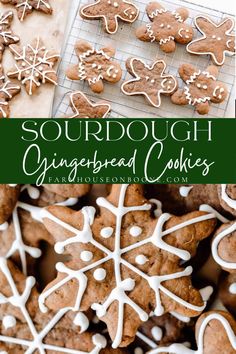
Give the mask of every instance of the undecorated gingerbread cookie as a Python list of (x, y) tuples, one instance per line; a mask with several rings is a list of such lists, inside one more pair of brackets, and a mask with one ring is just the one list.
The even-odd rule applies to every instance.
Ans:
[(5, 50), (5, 47), (9, 46), (10, 44), (14, 44), (18, 42), (19, 42), (20, 38), (13, 33), (11, 29), (11, 25), (13, 20), (13, 12), (9, 11), (0, 15), (0, 62), (2, 61), (2, 57)]
[(3, 69), (1, 63), (0, 65), (0, 118), (9, 118), (10, 116), (10, 101), (21, 91), (21, 87), (20, 86), (13, 83), (4, 75)]
[(174, 76), (167, 74), (165, 74), (166, 64), (163, 60), (158, 60), (150, 66), (146, 64), (143, 60), (136, 58), (131, 58), (127, 60), (126, 65), (128, 72), (135, 78), (128, 81), (124, 82), (121, 89), (123, 93), (129, 96), (137, 95), (141, 95), (145, 96), (149, 103), (153, 106), (158, 108), (161, 104), (161, 94), (169, 96), (174, 93), (177, 88), (177, 82)]
[(192, 54), (203, 55), (210, 55), (213, 61), (217, 65), (223, 65), (226, 57), (226, 53), (231, 55), (235, 54), (236, 50), (235, 39), (235, 34), (233, 34), (235, 23), (233, 19), (229, 18), (223, 19), (220, 23), (216, 23), (207, 17), (203, 16), (197, 16), (195, 19), (195, 24), (198, 30), (202, 33), (202, 37), (195, 40), (188, 44), (187, 51)]
[(19, 20), (22, 21), (26, 18), (25, 17), (32, 13), (34, 10), (42, 12), (46, 14), (52, 14), (53, 11), (51, 6), (49, 0), (0, 0), (3, 4), (10, 4), (15, 6), (17, 11)]
[(218, 184), (218, 189), (219, 199), (222, 207), (227, 211), (236, 216), (236, 184), (220, 184), (219, 186)]
[(197, 112), (202, 115), (208, 114), (210, 110), (210, 102), (219, 104), (223, 102), (227, 98), (228, 92), (227, 88), (221, 81), (217, 81), (218, 71), (217, 67), (213, 66), (209, 66), (206, 70), (201, 70), (196, 68), (190, 64), (183, 64), (179, 69), (179, 73), (181, 78), (186, 84), (183, 89), (180, 89), (172, 95), (171, 99), (174, 104), (181, 105), (190, 105), (196, 108)]
[(115, 52), (114, 48), (110, 47), (105, 47), (100, 49), (96, 49), (89, 43), (83, 40), (79, 40), (75, 45), (75, 50), (77, 57), (78, 55), (79, 64), (77, 65), (70, 66), (67, 71), (67, 77), (72, 80), (84, 80), (88, 82), (89, 86), (93, 92), (97, 93), (101, 93), (104, 89), (104, 85), (103, 80), (113, 84), (119, 82), (122, 75), (122, 71), (120, 66), (118, 62), (112, 60), (112, 56), (114, 56)]
[(189, 15), (188, 9), (182, 8), (176, 9), (176, 11), (169, 11), (157, 2), (151, 2), (146, 6), (146, 11), (149, 18), (152, 22), (142, 26), (137, 29), (136, 34), (137, 38), (143, 41), (150, 42), (155, 42), (159, 43), (161, 50), (167, 53), (174, 52), (176, 48), (175, 42), (182, 44), (187, 44), (192, 40), (193, 36), (193, 28), (185, 23)]
[(81, 17), (89, 20), (93, 20), (102, 19), (105, 31), (109, 33), (109, 34), (113, 34), (117, 32), (118, 28), (118, 19), (119, 19), (125, 22), (132, 23), (137, 19), (139, 14), (139, 9), (131, 1), (123, 0), (97, 0), (92, 4), (85, 5), (80, 9), (80, 13)]

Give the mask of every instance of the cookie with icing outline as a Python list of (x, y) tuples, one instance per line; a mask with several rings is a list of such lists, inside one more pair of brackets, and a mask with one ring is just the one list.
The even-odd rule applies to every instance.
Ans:
[(226, 85), (219, 81), (217, 81), (218, 71), (217, 67), (211, 65), (205, 70), (201, 70), (196, 68), (190, 64), (182, 64), (179, 69), (179, 73), (181, 78), (186, 84), (183, 89), (180, 89), (171, 96), (172, 103), (179, 105), (190, 105), (196, 108), (196, 111), (201, 115), (205, 115), (209, 113), (210, 109), (210, 102), (218, 104), (223, 102), (227, 98), (228, 92)]
[(160, 107), (161, 103), (161, 94), (169, 96), (175, 92), (177, 88), (177, 81), (173, 75), (165, 74), (166, 64), (163, 60), (158, 60), (150, 66), (146, 64), (143, 60), (136, 58), (131, 58), (126, 61), (126, 66), (128, 71), (134, 78), (123, 83), (121, 89), (124, 94), (129, 96), (138, 95), (144, 95), (150, 104), (156, 108)]
[(189, 11), (185, 8), (179, 8), (174, 11), (169, 11), (157, 2), (152, 2), (147, 5), (146, 10), (148, 16), (151, 22), (138, 28), (136, 31), (136, 35), (139, 40), (147, 42), (156, 42), (160, 44), (160, 49), (166, 53), (170, 53), (175, 51), (176, 47), (176, 42), (182, 44), (187, 44), (192, 40), (193, 36), (193, 28), (185, 23), (189, 15)]
[(103, 25), (104, 29), (107, 33), (112, 34), (116, 33), (118, 29), (118, 19), (122, 20), (123, 22), (132, 23), (137, 19), (139, 14), (139, 10), (131, 1), (123, 0), (96, 0), (94, 4), (83, 5), (80, 9), (80, 14), (82, 18), (90, 20), (94, 20), (103, 19)]
[(16, 7), (17, 12), (19, 20), (22, 21), (30, 14), (35, 10), (38, 11), (42, 12), (46, 14), (52, 14), (53, 10), (49, 2), (49, 0), (0, 0), (2, 4), (10, 4)]
[(99, 101), (95, 103), (88, 99), (88, 98), (83, 92), (79, 91), (70, 94), (70, 105), (74, 114), (66, 116), (66, 118), (106, 118), (111, 110), (111, 105), (104, 101)]
[(187, 47), (187, 51), (192, 54), (201, 55), (210, 55), (212, 59), (215, 64), (221, 66), (225, 63), (226, 53), (232, 55), (236, 53), (235, 35), (232, 33), (235, 26), (234, 20), (230, 18), (223, 19), (218, 25), (209, 18), (204, 16), (197, 16), (195, 19), (195, 25), (199, 31), (203, 36), (189, 43)]
[(10, 102), (16, 95), (20, 93), (21, 89), (21, 87), (20, 86), (15, 84), (6, 77), (3, 71), (2, 65), (0, 63), (0, 118), (9, 118), (10, 116)]
[(158, 316), (173, 310), (183, 315), (192, 317), (198, 315), (204, 309), (206, 304), (198, 290), (192, 287), (190, 276), (192, 272), (192, 267), (182, 267), (178, 264), (180, 259), (190, 259), (195, 253), (198, 242), (211, 234), (215, 227), (215, 215), (203, 212), (194, 212), (181, 217), (177, 217), (164, 213), (157, 219), (152, 217), (151, 210), (152, 206), (143, 196), (143, 187), (138, 185), (113, 185), (110, 195), (106, 198), (97, 198), (97, 204), (100, 208), (100, 215), (95, 218), (95, 209), (91, 207), (84, 207), (81, 211), (76, 212), (64, 207), (53, 206), (46, 209), (42, 217), (47, 228), (52, 234), (56, 242), (55, 247), (56, 252), (60, 254), (70, 254), (70, 261), (65, 263), (58, 263), (56, 267), (58, 272), (57, 278), (46, 287), (39, 299), (40, 308), (44, 313), (49, 307), (53, 310), (71, 305), (75, 310), (84, 311), (91, 307), (96, 311), (97, 316), (106, 323), (115, 348), (119, 346), (124, 347), (134, 340), (136, 332), (142, 321), (146, 321), (152, 309)]
[(221, 206), (227, 211), (231, 213), (232, 215), (236, 216), (236, 184), (221, 184), (219, 185), (218, 186), (218, 193)]
[(46, 49), (42, 40), (39, 37), (32, 42), (33, 43), (25, 46), (21, 47), (17, 45), (10, 45), (10, 49), (13, 55), (16, 62), (15, 68), (7, 73), (8, 77), (18, 79), (25, 87), (26, 91), (29, 95), (33, 95), (42, 84), (51, 83), (49, 84), (57, 85), (57, 73), (53, 68), (59, 60), (60, 56), (53, 51)]
[(97, 50), (89, 43), (83, 40), (78, 40), (75, 45), (75, 52), (78, 57), (79, 63), (75, 65), (70, 66), (67, 70), (67, 77), (72, 80), (86, 81), (93, 92), (97, 93), (101, 93), (104, 89), (104, 85), (103, 80), (113, 84), (119, 82), (122, 75), (122, 71), (119, 63), (111, 59), (115, 53), (115, 49), (110, 46), (105, 47)]
[(11, 11), (7, 11), (9, 12), (2, 13), (0, 16), (0, 62), (2, 62), (2, 59), (5, 48), (11, 44), (15, 44), (15, 43), (19, 42), (20, 38), (13, 33), (11, 29), (11, 25), (13, 20), (13, 12)]

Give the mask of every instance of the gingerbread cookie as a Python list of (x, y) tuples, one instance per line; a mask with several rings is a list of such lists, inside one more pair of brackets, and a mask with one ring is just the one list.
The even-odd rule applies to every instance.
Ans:
[(56, 194), (61, 196), (64, 198), (78, 198), (83, 196), (87, 194), (91, 189), (91, 185), (85, 184), (47, 184), (43, 185), (45, 189)]
[(219, 285), (219, 295), (220, 299), (226, 308), (235, 316), (236, 316), (236, 272), (234, 273), (229, 273), (227, 276), (221, 277)]
[(5, 48), (11, 44), (15, 44), (15, 43), (19, 42), (20, 38), (13, 33), (11, 29), (11, 24), (13, 20), (13, 13), (10, 11), (0, 15), (0, 63), (2, 60), (2, 58)]
[(73, 113), (73, 114), (66, 117), (67, 118), (106, 118), (109, 113), (111, 109), (111, 105), (104, 101), (101, 101), (94, 103), (89, 100), (86, 95), (79, 91), (78, 92), (74, 92), (70, 94), (70, 105), (72, 109)]
[(1, 231), (5, 230), (8, 226), (7, 222), (11, 215), (13, 210), (14, 210), (16, 204), (20, 193), (20, 188), (18, 185), (14, 185), (0, 184), (0, 231)]
[(151, 210), (152, 206), (143, 196), (142, 185), (113, 185), (111, 192), (107, 199), (103, 198), (97, 198), (97, 204), (100, 208), (100, 215), (95, 218), (95, 209), (91, 207), (84, 207), (81, 211), (76, 212), (64, 207), (53, 206), (46, 209), (42, 215), (45, 225), (56, 241), (55, 248), (56, 253), (70, 255), (70, 261), (65, 263), (58, 263), (56, 267), (58, 272), (57, 278), (45, 288), (39, 299), (40, 308), (44, 313), (49, 308), (53, 310), (70, 306), (76, 311), (85, 311), (90, 307), (95, 310), (98, 317), (107, 324), (108, 330), (113, 342), (113, 347), (126, 346), (133, 341), (138, 328), (142, 321), (146, 321), (152, 309), (157, 316), (172, 311), (187, 316), (196, 316), (205, 308), (206, 304), (201, 295), (191, 284), (192, 267), (180, 267), (180, 259), (187, 261), (195, 254), (198, 243), (211, 234), (215, 227), (216, 222), (214, 214), (202, 212), (194, 212), (181, 217), (177, 217), (164, 213), (157, 219), (152, 217)]
[(26, 16), (30, 14), (35, 10), (42, 12), (46, 14), (52, 14), (53, 11), (51, 6), (49, 2), (49, 0), (0, 0), (2, 4), (10, 4), (15, 6), (17, 11), (19, 20), (22, 21), (24, 20)]
[(210, 55), (212, 59), (216, 65), (223, 65), (226, 57), (226, 53), (233, 55), (236, 51), (235, 40), (235, 36), (233, 33), (233, 31), (235, 24), (233, 19), (229, 18), (224, 19), (218, 24), (214, 22), (210, 19), (206, 17), (202, 16), (197, 16), (195, 19), (195, 24), (198, 30), (202, 33), (202, 37), (195, 40), (188, 44), (187, 51), (192, 54), (203, 55)]
[(53, 70), (53, 66), (59, 61), (60, 56), (52, 51), (47, 50), (42, 41), (39, 38), (33, 41), (32, 45), (28, 44), (22, 48), (16, 45), (11, 45), (10, 48), (16, 62), (15, 66), (16, 70), (13, 69), (12, 71), (8, 72), (8, 76), (17, 79), (22, 82), (22, 85), (25, 85), (26, 91), (29, 95), (34, 94), (38, 88), (43, 84), (48, 83), (52, 84), (57, 85), (57, 75), (55, 70)]
[(227, 211), (236, 216), (236, 184), (220, 184), (222, 185), (218, 185), (218, 189), (219, 199), (222, 207)]
[(185, 89), (180, 89), (172, 95), (171, 99), (174, 104), (181, 105), (190, 105), (195, 107), (197, 112), (202, 115), (208, 114), (210, 110), (210, 102), (215, 103), (222, 103), (226, 98), (228, 94), (227, 88), (221, 81), (217, 81), (218, 71), (217, 67), (213, 66), (209, 66), (206, 70), (203, 71), (194, 67), (193, 65), (189, 64), (183, 64), (179, 69), (179, 73), (181, 78), (186, 84)]
[(135, 78), (123, 83), (121, 88), (123, 93), (129, 96), (136, 95), (144, 95), (150, 104), (158, 108), (161, 104), (161, 94), (170, 95), (174, 93), (177, 88), (177, 82), (174, 76), (167, 74), (165, 74), (166, 64), (163, 60), (159, 60), (155, 62), (152, 66), (148, 66), (143, 60), (136, 58), (131, 58), (127, 60), (126, 65), (128, 72)]
[(120, 81), (122, 75), (122, 71), (120, 66), (118, 62), (114, 61), (111, 57), (114, 56), (115, 52), (114, 48), (110, 47), (105, 47), (98, 50), (94, 48), (87, 41), (79, 40), (75, 45), (75, 52), (78, 57), (79, 61), (79, 65), (74, 65), (68, 68), (67, 73), (67, 77), (72, 80), (83, 80), (87, 81), (92, 91), (96, 93), (100, 93), (104, 90), (104, 86), (103, 81), (106, 81), (110, 83), (116, 83)]
[(9, 80), (5, 77), (2, 67), (0, 63), (0, 118), (9, 118), (10, 116), (10, 107), (9, 102), (21, 91), (21, 87), (18, 85), (14, 84)]
[(184, 8), (180, 8), (175, 11), (169, 11), (157, 2), (152, 2), (147, 5), (146, 10), (147, 14), (149, 18), (152, 22), (142, 26), (137, 29), (136, 34), (137, 38), (143, 41), (148, 42), (155, 42), (159, 43), (161, 50), (167, 53), (174, 52), (176, 48), (175, 42), (182, 44), (187, 44), (192, 40), (193, 36), (193, 31), (192, 27), (184, 23), (187, 19), (189, 15), (188, 10)]
[(132, 23), (137, 19), (139, 14), (139, 10), (131, 1), (123, 0), (96, 0), (94, 4), (89, 4), (81, 7), (80, 12), (81, 17), (85, 19), (92, 20), (102, 19), (104, 23), (104, 28), (107, 33), (112, 34), (116, 33), (118, 29), (118, 18), (125, 22)]

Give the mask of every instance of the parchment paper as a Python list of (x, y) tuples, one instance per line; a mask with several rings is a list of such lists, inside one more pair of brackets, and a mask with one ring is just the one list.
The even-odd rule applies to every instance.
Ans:
[[(37, 11), (33, 11), (31, 15), (27, 16), (25, 20), (21, 23), (19, 20), (14, 6), (0, 4), (0, 13), (10, 10), (14, 11), (14, 18), (12, 26), (13, 32), (21, 38), (20, 44), (25, 45), (32, 42), (33, 39), (39, 36), (44, 42), (47, 49), (54, 49), (60, 53), (64, 42), (64, 33), (66, 26), (69, 10), (71, 4), (71, 0), (49, 0), (53, 8), (53, 15), (46, 15)], [(20, 94), (13, 99), (10, 104), (12, 118), (28, 118), (32, 117), (37, 118), (47, 118), (51, 116), (51, 112), (55, 90), (55, 86), (50, 84), (40, 85), (37, 93), (32, 96), (27, 95), (23, 86)], [(14, 67), (14, 59), (8, 48), (4, 54), (3, 65), (5, 72)]]

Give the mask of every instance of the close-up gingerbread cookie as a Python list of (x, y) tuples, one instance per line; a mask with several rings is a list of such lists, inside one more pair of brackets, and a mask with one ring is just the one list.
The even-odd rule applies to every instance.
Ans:
[(111, 105), (105, 101), (99, 101), (95, 103), (90, 100), (85, 94), (80, 91), (78, 91), (70, 94), (70, 105), (73, 112), (71, 115), (66, 116), (66, 118), (106, 118), (109, 113), (111, 110)]
[(181, 105), (189, 105), (195, 107), (197, 112), (202, 115), (208, 114), (210, 110), (210, 103), (214, 103), (218, 104), (223, 102), (227, 98), (228, 92), (227, 88), (225, 84), (217, 80), (218, 70), (216, 66), (210, 66), (204, 70), (197, 69), (193, 65), (189, 64), (183, 64), (179, 69), (179, 74), (181, 78), (186, 84), (183, 89), (181, 88), (171, 96), (171, 99), (174, 104)]
[(0, 15), (0, 62), (2, 62), (3, 52), (4, 54), (5, 48), (11, 44), (14, 44), (18, 42), (19, 42), (20, 38), (14, 34), (12, 30), (11, 31), (11, 26), (13, 19), (13, 12), (9, 11)]
[(104, 29), (107, 33), (112, 34), (116, 33), (118, 29), (118, 19), (122, 20), (123, 22), (132, 23), (137, 19), (139, 14), (139, 10), (137, 6), (131, 1), (125, 0), (96, 0), (95, 3), (85, 5), (80, 8), (80, 15), (85, 19), (91, 20), (95, 20), (102, 19), (103, 23)]
[(219, 185), (218, 186), (218, 193), (220, 202), (222, 207), (229, 212), (235, 216), (236, 216), (236, 184), (221, 184)]
[(3, 71), (2, 65), (0, 63), (0, 118), (9, 118), (10, 116), (10, 102), (16, 95), (20, 93), (21, 89), (20, 85), (15, 84), (6, 77)]
[(20, 186), (18, 185), (14, 186), (5, 184), (0, 184), (0, 231), (1, 231), (5, 230), (8, 226), (7, 222), (11, 215), (13, 210), (14, 210), (16, 204), (20, 193)]
[(201, 55), (210, 55), (214, 63), (215, 64), (220, 66), (224, 64), (226, 58), (226, 54), (234, 55), (236, 52), (235, 35), (233, 32), (235, 25), (235, 21), (231, 18), (222, 19), (220, 23), (213, 22), (210, 18), (203, 16), (197, 16), (195, 19), (195, 25), (202, 36), (188, 44), (187, 51), (192, 54)]
[(151, 65), (147, 65), (143, 60), (136, 58), (131, 58), (126, 61), (126, 66), (128, 71), (134, 78), (123, 83), (121, 89), (123, 93), (129, 96), (138, 95), (143, 95), (148, 101), (151, 105), (158, 108), (161, 104), (161, 94), (169, 96), (175, 92), (177, 88), (177, 81), (175, 77), (171, 75), (165, 73), (166, 67), (166, 63), (162, 60), (158, 60)]
[(176, 47), (176, 42), (182, 44), (187, 44), (192, 40), (193, 36), (193, 28), (189, 25), (184, 22), (188, 19), (189, 13), (186, 8), (179, 8), (174, 11), (170, 11), (157, 2), (151, 2), (147, 5), (146, 10), (147, 14), (151, 22), (138, 28), (136, 31), (137, 38), (143, 41), (148, 42), (155, 42), (159, 43), (161, 50), (167, 53), (175, 52)]

